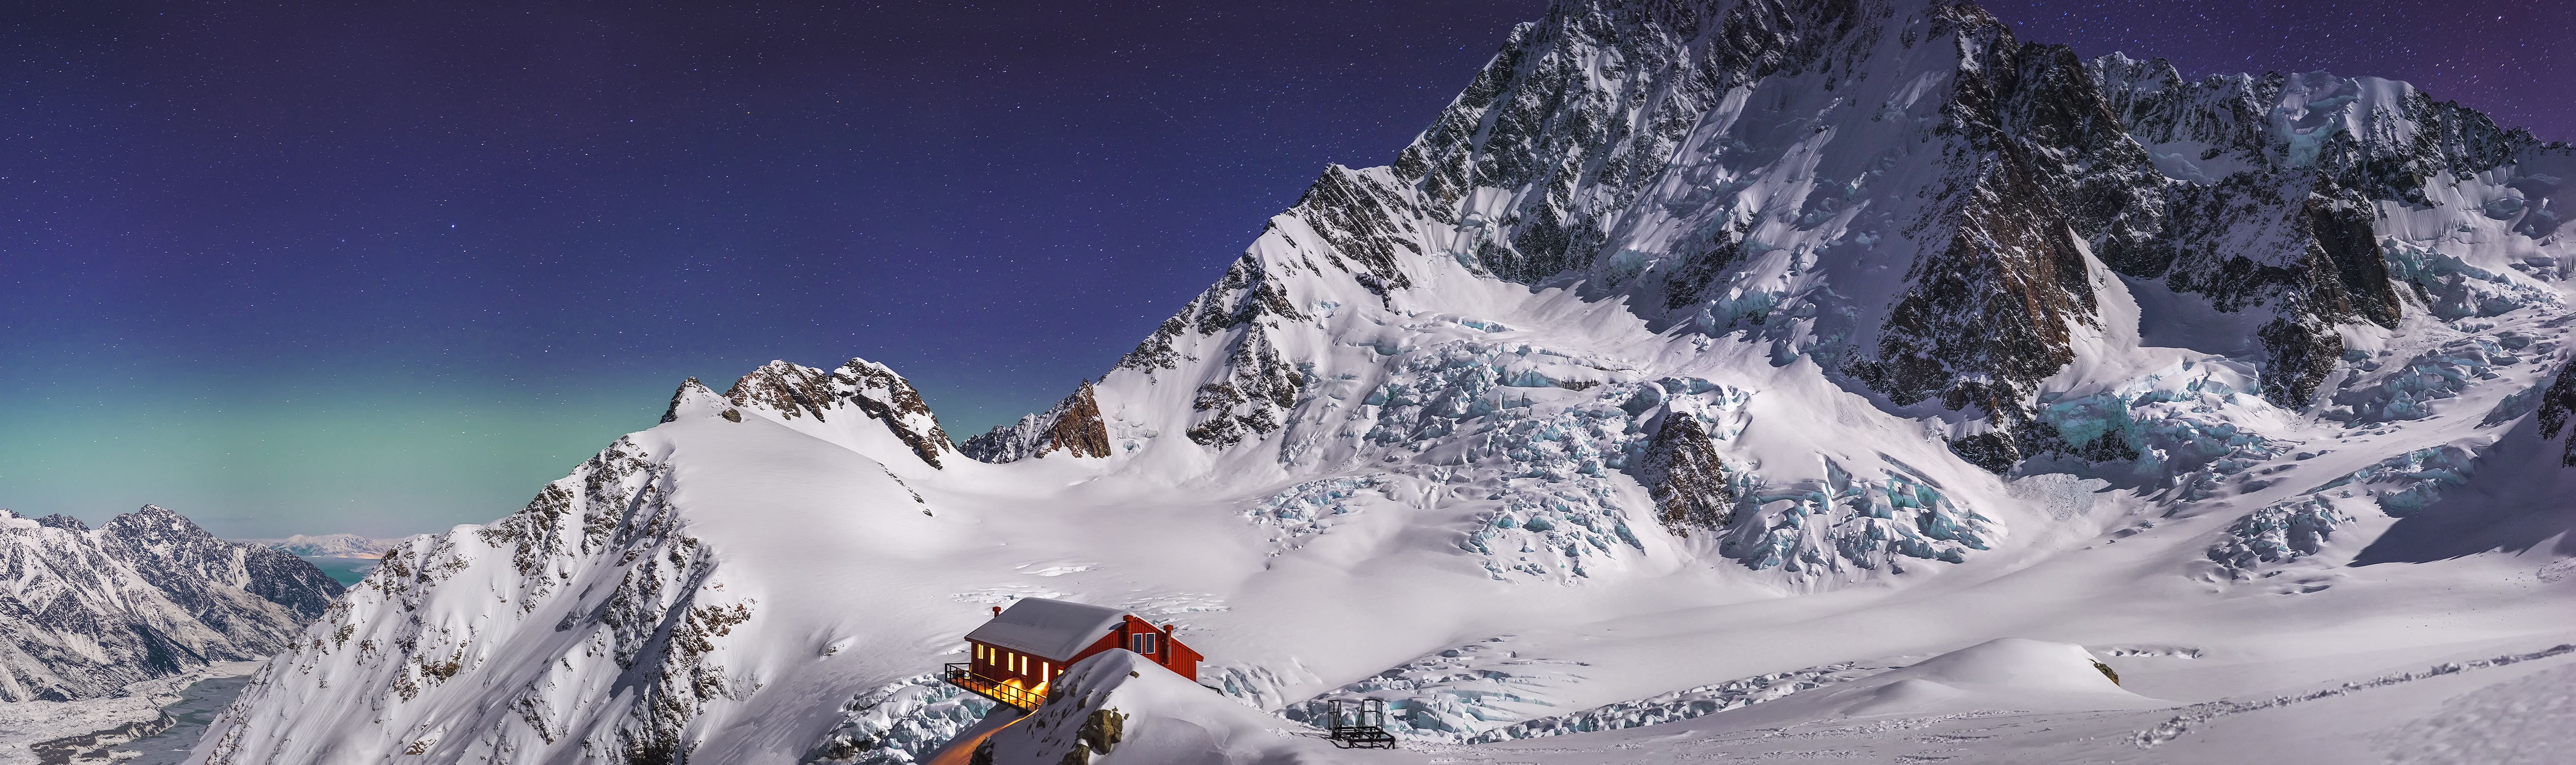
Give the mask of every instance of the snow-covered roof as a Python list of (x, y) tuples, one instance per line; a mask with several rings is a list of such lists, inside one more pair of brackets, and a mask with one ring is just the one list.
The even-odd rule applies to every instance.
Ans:
[(1116, 627), (1126, 614), (1122, 610), (1042, 598), (1023, 598), (966, 636), (968, 640), (985, 643), (1056, 661), (1066, 660)]

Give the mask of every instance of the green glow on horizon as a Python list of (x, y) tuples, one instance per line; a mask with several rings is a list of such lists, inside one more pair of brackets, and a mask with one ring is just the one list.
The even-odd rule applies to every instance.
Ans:
[(23, 399), (0, 407), (0, 505), (31, 517), (60, 512), (95, 523), (150, 502), (187, 515), (220, 536), (238, 538), (345, 532), (384, 536), (444, 530), (456, 524), (486, 522), (518, 510), (545, 483), (561, 477), (618, 436), (655, 425), (668, 391), (611, 390), (581, 401), (514, 390), (469, 397), (440, 391), (415, 394), (381, 394), (358, 390), (161, 398), (144, 391), (69, 408)]

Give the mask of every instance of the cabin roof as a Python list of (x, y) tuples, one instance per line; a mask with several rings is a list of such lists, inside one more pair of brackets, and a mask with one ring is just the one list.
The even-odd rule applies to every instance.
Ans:
[(1042, 598), (1023, 598), (965, 636), (969, 640), (985, 643), (1056, 661), (1065, 661), (1115, 628), (1126, 615), (1122, 610)]

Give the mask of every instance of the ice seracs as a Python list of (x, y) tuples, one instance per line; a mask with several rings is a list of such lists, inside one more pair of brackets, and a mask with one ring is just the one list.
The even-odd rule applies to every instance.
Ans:
[[(511, 517), (409, 541), (267, 671), (206, 744), (217, 764), (416, 755), (430, 761), (919, 761), (995, 706), (940, 679), (988, 607), (1044, 597), (1188, 623), (1211, 690), (1174, 687), (1174, 705), (1106, 703), (1104, 683), (990, 739), (998, 756), (1062, 759), (1098, 711), (1122, 709), (1124, 736), (1156, 735), (1164, 713), (1221, 731), (1278, 730), (1308, 702), (1342, 690), (1387, 698), (1398, 733), (1426, 745), (1676, 717), (1745, 716), (1803, 693), (1832, 704), (1769, 713), (1959, 720), (2054, 693), (2089, 704), (2204, 702), (2448, 658), (2530, 653), (2575, 630), (2564, 568), (2569, 461), (2570, 245), (2555, 222), (2576, 154), (2394, 82), (2308, 73), (2182, 79), (2166, 64), (2018, 41), (1999, 18), (1957, 2), (1566, 1), (1513, 30), (1496, 56), (1386, 168), (1329, 167), (1210, 284), (1109, 369), (1049, 409), (954, 448), (911, 386), (884, 366), (768, 364), (724, 391), (684, 383), (660, 425), (622, 438)], [(2131, 685), (2094, 688), (2075, 644), (2184, 646), (2158, 655), (2096, 655)], [(1891, 655), (1928, 669), (1855, 685)], [(2019, 634), (2052, 644), (1995, 643), (1936, 666), (1922, 659)], [(1158, 749), (1082, 745), (1104, 761)], [(1988, 665), (2053, 667), (2028, 682)]]

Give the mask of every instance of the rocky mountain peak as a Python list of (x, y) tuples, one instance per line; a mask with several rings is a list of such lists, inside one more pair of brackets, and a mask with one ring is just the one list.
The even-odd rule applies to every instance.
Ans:
[(1045, 412), (1025, 416), (1017, 423), (1001, 426), (967, 440), (959, 449), (968, 457), (988, 463), (1004, 463), (1045, 456), (1060, 450), (1077, 457), (1109, 457), (1115, 453), (1106, 424), (1103, 419), (1092, 383), (1085, 379), (1076, 391)]
[(763, 413), (789, 423), (806, 418), (820, 424), (852, 416), (879, 422), (923, 462), (934, 468), (942, 467), (942, 457), (957, 450), (927, 404), (907, 380), (884, 365), (861, 358), (854, 358), (830, 371), (779, 361), (771, 362), (738, 379), (722, 396), (738, 409)]
[(147, 504), (135, 511), (115, 516), (98, 528), (103, 535), (145, 545), (203, 545), (223, 542), (184, 516), (156, 505)]
[(941, 455), (955, 451), (953, 443), (928, 405), (906, 379), (882, 364), (854, 357), (832, 374), (833, 394), (884, 423), (925, 462), (933, 467), (941, 467)]
[(830, 386), (830, 372), (774, 360), (738, 379), (723, 395), (736, 406), (757, 406), (783, 418), (790, 419), (809, 416), (827, 422), (826, 411), (836, 403)]
[[(2116, 56), (2084, 61), (2065, 46), (2018, 41), (2004, 23), (1972, 3), (1820, 2), (1564, 2), (1524, 26), (1389, 168), (1329, 168), (1210, 286), (1122, 359), (1118, 368), (1157, 376), (1212, 357), (1228, 368), (1180, 375), (1200, 391), (1191, 440), (1221, 449), (1286, 429), (1311, 358), (1281, 351), (1298, 325), (1327, 325), (1357, 297), (1399, 314), (1456, 310), (1432, 285), (1450, 271), (1619, 302), (1662, 333), (1750, 337), (1772, 344), (1775, 364), (1805, 357), (1894, 414), (1945, 419), (1960, 457), (2003, 472), (2031, 457), (2074, 454), (2034, 424), (2044, 383), (2077, 363), (2088, 339), (2123, 330), (2102, 324), (2105, 295), (2124, 277), (2183, 294), (2246, 325), (2222, 351), (2260, 364), (2259, 391), (2277, 407), (2307, 409), (2346, 352), (2345, 336), (2394, 329), (2412, 301), (2447, 319), (2553, 298), (2506, 281), (2394, 270), (2375, 224), (2383, 204), (2425, 206), (2428, 178), (2469, 178), (2554, 149), (2396, 82), (2315, 74), (2181, 78), (2169, 63)], [(2558, 176), (2521, 172), (2488, 207), (2527, 236), (2546, 236), (2558, 219), (2542, 207)]]
[(695, 395), (713, 399), (718, 395), (705, 386), (695, 376), (687, 377), (675, 390), (660, 422), (665, 423), (673, 422), (679, 419), (684, 404)]
[[(821, 735), (806, 760), (915, 761), (981, 711), (924, 672), (993, 604), (1045, 587), (1188, 616), (1231, 655), (1206, 667), (1211, 684), (1275, 709), (1327, 695), (1385, 693), (1436, 713), (1405, 734), (1455, 742), (1538, 705), (1484, 706), (1482, 691), (1378, 683), (1481, 666), (1469, 654), (1562, 649), (1610, 633), (1526, 610), (1548, 642), (1494, 636), (1490, 617), (1385, 620), (1363, 603), (1336, 617), (1384, 638), (1381, 654), (1326, 656), (1278, 639), (1256, 613), (1286, 591), (1373, 591), (1415, 600), (1531, 597), (1530, 587), (1584, 588), (1568, 602), (1639, 604), (1628, 618), (1693, 619), (1661, 604), (1781, 599), (1858, 584), (1889, 604), (1929, 580), (1944, 599), (2010, 580), (1984, 604), (2044, 624), (2082, 607), (2147, 625), (2267, 591), (2278, 608), (2335, 610), (2359, 542), (2411, 517), (2463, 524), (2459, 498), (2552, 499), (2485, 457), (2576, 435), (2565, 291), (2572, 253), (2553, 227), (2576, 155), (2520, 139), (2390, 82), (2306, 74), (2181, 79), (2169, 66), (2022, 42), (1975, 5), (1904, 0), (1565, 1), (1512, 38), (1391, 167), (1329, 167), (1244, 252), (1104, 376), (958, 450), (996, 464), (1070, 451), (1084, 460), (907, 474), (897, 449), (939, 465), (946, 435), (902, 377), (860, 359), (829, 371), (773, 361), (718, 394), (684, 383), (663, 426), (624, 437), (502, 521), (406, 545), (334, 618), (346, 641), (298, 645), (233, 710), (213, 762), (301, 761), (334, 751), (463, 759), (759, 760)], [(1652, 716), (1568, 672), (1527, 687), (1604, 715)], [(2026, 585), (2040, 565), (2120, 586), (2034, 605)], [(1811, 627), (1706, 617), (1695, 628), (1774, 644)], [(1184, 566), (1165, 563), (1174, 534), (1207, 541)], [(2364, 571), (2374, 588), (2409, 576), (2394, 566)], [(1696, 708), (1715, 685), (1658, 698)], [(2117, 540), (2116, 577), (2093, 551)], [(1910, 631), (1871, 651), (1920, 648)], [(2124, 584), (2162, 565), (2165, 586)]]
[(9, 560), (14, 571), (13, 601), (24, 607), (0, 612), (0, 700), (77, 699), (105, 694), (134, 681), (185, 671), (212, 662), (254, 658), (283, 650), (307, 621), (321, 615), (343, 588), (311, 564), (289, 554), (217, 539), (181, 514), (149, 504), (92, 529), (71, 517), (55, 514), (25, 526), (0, 526), (0, 559)]

